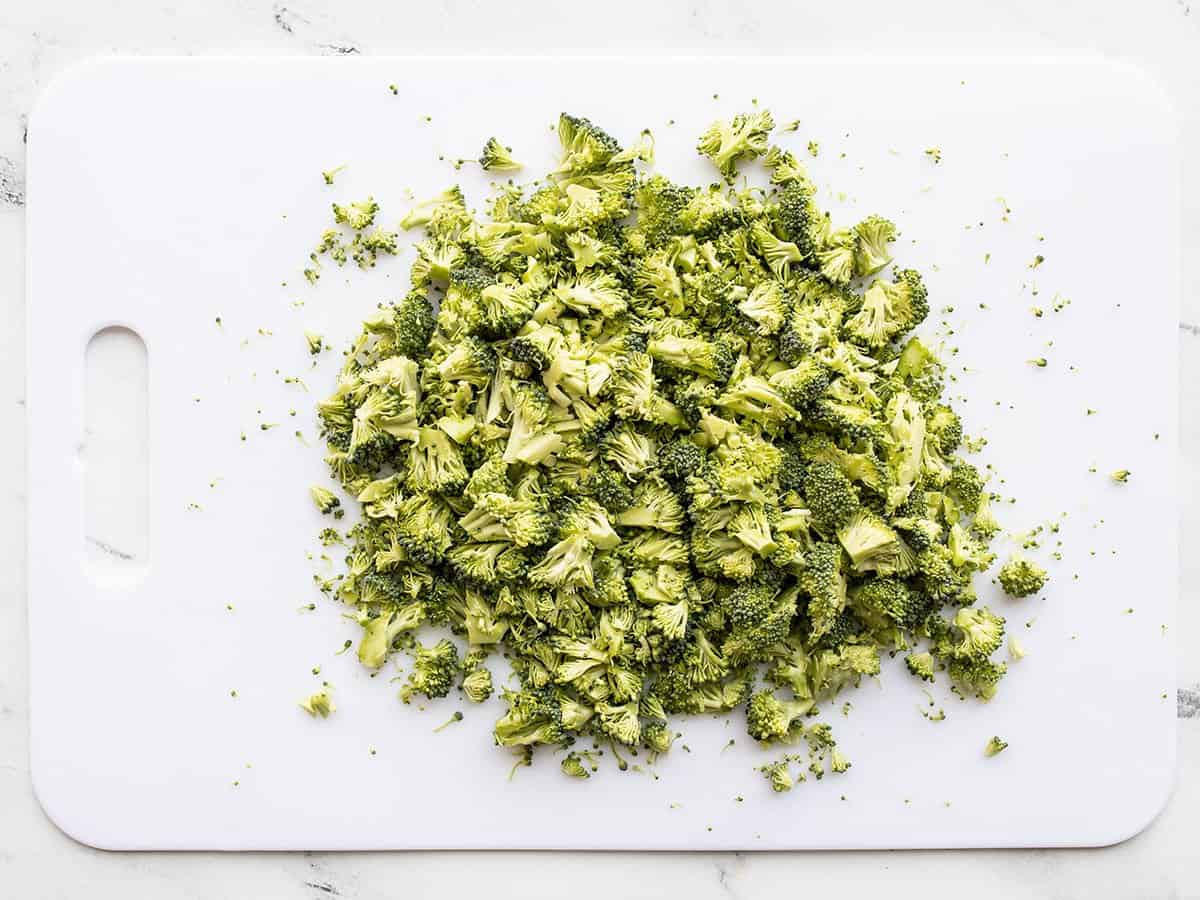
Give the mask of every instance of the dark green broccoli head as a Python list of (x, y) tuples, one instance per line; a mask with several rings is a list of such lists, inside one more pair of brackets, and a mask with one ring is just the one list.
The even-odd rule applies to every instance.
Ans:
[(808, 508), (812, 511), (814, 524), (822, 532), (831, 533), (846, 523), (860, 507), (858, 495), (853, 485), (837, 465), (827, 462), (814, 462), (809, 465), (804, 477), (804, 495)]

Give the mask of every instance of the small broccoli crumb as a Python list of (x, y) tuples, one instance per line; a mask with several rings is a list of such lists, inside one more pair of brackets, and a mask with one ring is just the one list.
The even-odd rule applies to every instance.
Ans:
[(433, 733), (438, 733), (450, 725), (461, 721), (464, 717), (462, 711), (456, 711), (445, 723), (433, 729)]
[(322, 177), (326, 185), (333, 185), (337, 174), (346, 168), (345, 163), (329, 170), (322, 171)]
[(1127, 483), (1131, 475), (1129, 470), (1121, 469), (1123, 470), (1116, 470), (1110, 474), (1110, 478), (1115, 482), (1121, 484)]
[(1024, 658), (1028, 653), (1015, 635), (1009, 635), (1008, 642), (1008, 650), (1010, 659), (1014, 661), (1018, 661)]
[(340, 499), (329, 490), (319, 486), (312, 486), (310, 489), (310, 495), (315, 505), (322, 514), (336, 514), (341, 505)]
[(1008, 743), (1004, 741), (997, 736), (993, 736), (988, 742), (984, 750), (985, 756), (992, 757), (1000, 753), (1008, 747)]
[(299, 704), (310, 716), (326, 718), (336, 710), (336, 706), (327, 691), (323, 690), (308, 697)]
[(941, 147), (930, 147), (924, 150), (924, 154), (936, 164), (940, 164), (942, 160), (942, 152)]

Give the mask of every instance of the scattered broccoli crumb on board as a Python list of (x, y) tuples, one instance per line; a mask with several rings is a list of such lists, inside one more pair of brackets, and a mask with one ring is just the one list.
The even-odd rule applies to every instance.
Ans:
[(1117, 470), (1111, 473), (1111, 479), (1115, 482), (1121, 484), (1127, 483), (1131, 475), (1131, 471), (1122, 469), (1123, 470)]
[(997, 736), (993, 736), (986, 745), (984, 751), (985, 755), (989, 757), (994, 757), (1003, 751), (1010, 745)]
[[(672, 749), (678, 718), (743, 710), (748, 735), (765, 745), (807, 743), (808, 755), (790, 754), (760, 768), (774, 792), (851, 767), (819, 714), (838, 695), (881, 673), (880, 657), (908, 646), (907, 667), (923, 681), (943, 672), (962, 697), (992, 698), (1007, 664), (993, 658), (1004, 642), (1004, 619), (977, 604), (972, 579), (994, 563), (989, 544), (998, 531), (983, 473), (964, 459), (963, 423), (942, 392), (948, 375), (933, 350), (913, 334), (931, 309), (922, 276), (892, 259), (897, 227), (876, 215), (844, 228), (818, 207), (816, 190), (797, 155), (771, 143), (772, 114), (757, 109), (710, 125), (696, 145), (724, 180), (696, 188), (648, 172), (654, 141), (647, 131), (628, 147), (587, 119), (564, 114), (558, 121), (560, 164), (540, 182), (499, 186), (478, 218), (456, 185), (413, 207), (399, 223), (417, 235), (407, 294), (374, 310), (349, 348), (332, 394), (317, 406), (329, 470), (364, 515), (341, 539), (349, 546), (344, 573), (315, 583), (356, 612), (359, 662), (374, 672), (403, 652), (400, 700), (443, 698), (455, 687), (473, 704), (497, 694), (504, 711), (493, 727), (494, 743), (519, 754), (513, 773), (540, 752), (560, 755), (563, 774), (584, 780), (598, 770), (585, 741), (624, 771), (641, 748), (650, 762)], [(379, 206), (369, 200), (333, 208), (336, 227), (313, 254), (338, 259), (374, 224)], [(507, 658), (514, 680), (499, 688), (485, 664), (491, 653)], [(761, 159), (770, 186), (745, 186), (738, 167)], [(493, 138), (479, 163), (498, 171), (511, 157)], [(312, 490), (321, 512), (343, 512), (333, 492)]]
[(310, 495), (315, 505), (320, 512), (325, 515), (332, 514), (336, 518), (340, 518), (342, 513), (340, 499), (333, 492), (326, 488), (314, 485), (310, 489)]
[(326, 718), (336, 710), (336, 706), (327, 691), (321, 691), (310, 696), (299, 704), (310, 716), (315, 717)]

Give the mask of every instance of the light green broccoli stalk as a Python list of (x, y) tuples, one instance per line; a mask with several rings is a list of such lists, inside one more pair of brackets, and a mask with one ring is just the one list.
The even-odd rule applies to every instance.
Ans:
[(326, 718), (336, 710), (336, 706), (326, 689), (310, 696), (299, 704), (310, 716)]

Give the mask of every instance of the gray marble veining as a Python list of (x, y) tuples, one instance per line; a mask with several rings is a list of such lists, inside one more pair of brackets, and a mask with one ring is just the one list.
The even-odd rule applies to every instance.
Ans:
[[(24, 594), (23, 221), (25, 197), (25, 133), (35, 98), (54, 76), (77, 60), (104, 53), (230, 54), (651, 53), (877, 53), (880, 48), (944, 54), (1101, 52), (1136, 61), (1167, 86), (1177, 100), (1185, 161), (1200, 159), (1200, 20), (1184, 0), (1091, 0), (1050, 4), (1027, 0), (985, 6), (934, 0), (906, 5), (866, 0), (808, 8), (778, 0), (749, 4), (711, 0), (649, 4), (618, 0), (596, 8), (515, 0), (501, 5), (457, 0), (385, 4), (369, 0), (218, 0), (212, 3), (133, 0), (117, 5), (71, 0), (10, 0), (0, 21), (0, 387), (10, 423), (0, 444), (0, 635), (0, 886), (12, 897), (187, 898), (236, 896), (362, 900), (398, 896), (642, 897), (749, 898), (819, 890), (921, 897), (968, 891), (975, 897), (1200, 897), (1194, 838), (1200, 827), (1200, 654), (1181, 653), (1177, 707), (1180, 720), (1178, 791), (1157, 823), (1136, 839), (1102, 852), (1007, 851), (823, 854), (357, 854), (108, 854), (83, 848), (57, 832), (39, 810), (29, 779)], [(1197, 505), (1200, 402), (1200, 199), (1191, 162), (1181, 202), (1185, 239), (1180, 331), (1182, 541), (1186, 549), (1200, 533)], [(1200, 585), (1200, 557), (1184, 553), (1177, 646), (1200, 642), (1200, 615), (1191, 601)], [(1120, 189), (1137, 190), (1136, 173), (1119, 173)], [(104, 686), (119, 703), (119, 684)], [(103, 672), (87, 675), (102, 685)]]

